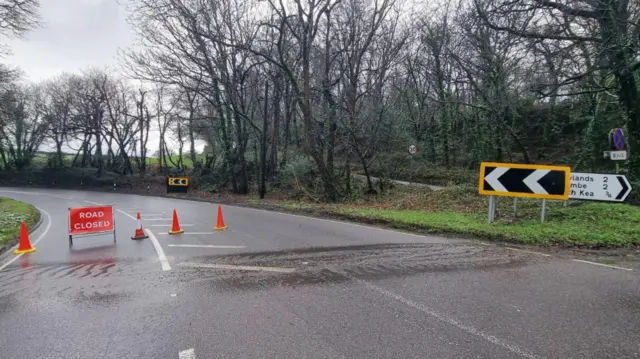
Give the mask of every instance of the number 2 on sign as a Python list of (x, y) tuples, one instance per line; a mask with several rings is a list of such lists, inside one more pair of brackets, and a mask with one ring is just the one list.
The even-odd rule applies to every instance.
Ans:
[(607, 190), (608, 188), (608, 183), (607, 185), (608, 179), (609, 178), (605, 176), (604, 178), (603, 176), (603, 182), (604, 182), (603, 186), (603, 190)]

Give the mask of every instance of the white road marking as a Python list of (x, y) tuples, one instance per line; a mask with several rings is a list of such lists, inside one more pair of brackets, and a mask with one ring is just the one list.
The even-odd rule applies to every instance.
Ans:
[(200, 268), (223, 269), (235, 270), (256, 271), (262, 271), (284, 273), (291, 273), (295, 271), (295, 268), (272, 267), (254, 266), (233, 265), (223, 264), (212, 264), (200, 263), (188, 262), (184, 262), (178, 265), (193, 268)]
[(19, 194), (34, 195), (43, 195), (51, 197), (63, 199), (68, 200), (73, 200), (73, 198), (71, 197), (62, 196), (45, 193), (39, 192), (30, 192), (22, 191), (4, 190), (0, 189), (0, 192), (13, 193)]
[[(173, 225), (171, 224), (155, 224), (151, 225), (148, 226), (152, 227), (170, 227)], [(190, 227), (194, 226), (194, 224), (180, 224), (181, 227)], [(142, 219), (145, 221), (150, 220), (148, 219)]]
[(173, 219), (171, 218), (149, 218), (144, 220), (148, 221), (170, 221)]
[[(179, 235), (206, 235), (217, 234), (217, 232), (184, 232)], [(160, 233), (157, 234), (159, 235), (168, 235), (168, 233), (162, 232)]]
[[(160, 261), (161, 265), (163, 271), (168, 271), (172, 269), (163, 250), (160, 244), (154, 234), (147, 228), (145, 231), (152, 243), (155, 249)], [(119, 209), (116, 210), (134, 220), (137, 220), (137, 218)]]
[(396, 300), (410, 307), (450, 325), (454, 326), (463, 331), (481, 338), (487, 341), (510, 351), (525, 358), (532, 359), (537, 359), (542, 358), (532, 353), (527, 350), (510, 343), (500, 338), (490, 334), (488, 334), (470, 325), (462, 323), (446, 314), (437, 312), (425, 305), (411, 300), (389, 291), (385, 289), (362, 280), (357, 281), (371, 289), (386, 296)]
[(227, 249), (242, 248), (246, 248), (246, 246), (226, 245), (204, 245), (184, 244), (169, 244), (168, 247), (173, 247), (194, 248), (212, 248)]
[(100, 206), (104, 205), (103, 204), (95, 202), (84, 200), (84, 202), (95, 205)]
[(479, 244), (487, 246), (492, 246), (493, 244), (482, 242), (478, 242)]
[(179, 352), (179, 359), (196, 359), (195, 352), (194, 348), (182, 351)]
[(632, 271), (634, 270), (630, 268), (618, 267), (620, 266), (609, 265), (601, 263), (584, 260), (577, 259), (573, 259), (573, 261), (590, 264), (606, 267), (610, 268), (623, 270), (628, 271)]
[(522, 252), (539, 255), (547, 257), (551, 257), (551, 255), (543, 253), (533, 251), (525, 250), (517, 248), (509, 247), (503, 247), (510, 250)]
[(163, 271), (167, 271), (171, 270), (171, 267), (163, 250), (160, 244), (154, 234), (147, 228), (145, 231), (149, 237), (149, 238), (152, 242), (155, 249), (158, 255), (162, 268)]
[(115, 209), (119, 212), (127, 216), (132, 219), (137, 221), (137, 218), (135, 216), (131, 215), (128, 213), (122, 210), (118, 209)]
[[(47, 212), (40, 208), (36, 207), (38, 210), (46, 215), (48, 223), (41, 235), (31, 244), (35, 247), (45, 236), (48, 232), (51, 226), (52, 222), (51, 217)], [(10, 260), (5, 263), (6, 264), (0, 265), (0, 271), (1, 271), (19, 258), (24, 254), (18, 254)]]

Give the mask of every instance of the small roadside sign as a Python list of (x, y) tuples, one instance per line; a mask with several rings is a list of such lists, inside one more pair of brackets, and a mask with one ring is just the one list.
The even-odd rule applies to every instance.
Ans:
[(410, 145), (409, 148), (409, 153), (413, 155), (413, 154), (417, 153), (417, 147), (414, 145)]
[(608, 153), (608, 157), (612, 160), (617, 161), (623, 160), (627, 160), (627, 151), (609, 151)]
[(483, 162), (480, 169), (479, 184), (479, 193), (482, 195), (550, 199), (566, 200), (569, 196), (570, 178), (570, 167), (558, 166)]
[(167, 193), (187, 193), (189, 185), (189, 177), (167, 177)]
[(625, 144), (624, 131), (620, 128), (615, 128), (610, 131), (609, 137), (610, 143), (612, 147), (613, 150), (618, 151), (624, 150)]
[(571, 173), (571, 189), (569, 198), (573, 199), (618, 202), (623, 202), (627, 197), (631, 191), (631, 186), (625, 175), (607, 174), (583, 173)]

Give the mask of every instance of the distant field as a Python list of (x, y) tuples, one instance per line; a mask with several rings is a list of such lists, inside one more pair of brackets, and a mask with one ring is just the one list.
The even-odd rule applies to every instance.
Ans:
[[(47, 165), (48, 161), (49, 154), (40, 153), (35, 156), (33, 160), (33, 164), (43, 166)], [(65, 154), (63, 157), (63, 159), (65, 166), (70, 166), (72, 162), (75, 155)], [(167, 165), (170, 167), (174, 167), (171, 161), (178, 163), (179, 156), (175, 155), (167, 156)], [(160, 159), (155, 157), (147, 157), (145, 162), (149, 165), (156, 165), (160, 163)], [(193, 163), (190, 158), (188, 154), (183, 155), (183, 164), (188, 167), (193, 167)], [(205, 155), (198, 154), (197, 157), (199, 161), (203, 159)], [(134, 159), (131, 160), (135, 163)]]

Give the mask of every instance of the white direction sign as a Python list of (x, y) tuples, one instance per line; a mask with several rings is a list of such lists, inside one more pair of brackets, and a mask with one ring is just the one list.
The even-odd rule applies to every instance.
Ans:
[(413, 154), (417, 153), (417, 147), (414, 145), (410, 145), (409, 148), (409, 153), (413, 155)]
[(571, 186), (569, 198), (572, 199), (621, 202), (624, 201), (631, 191), (631, 185), (624, 175), (608, 174), (580, 173), (571, 173)]

